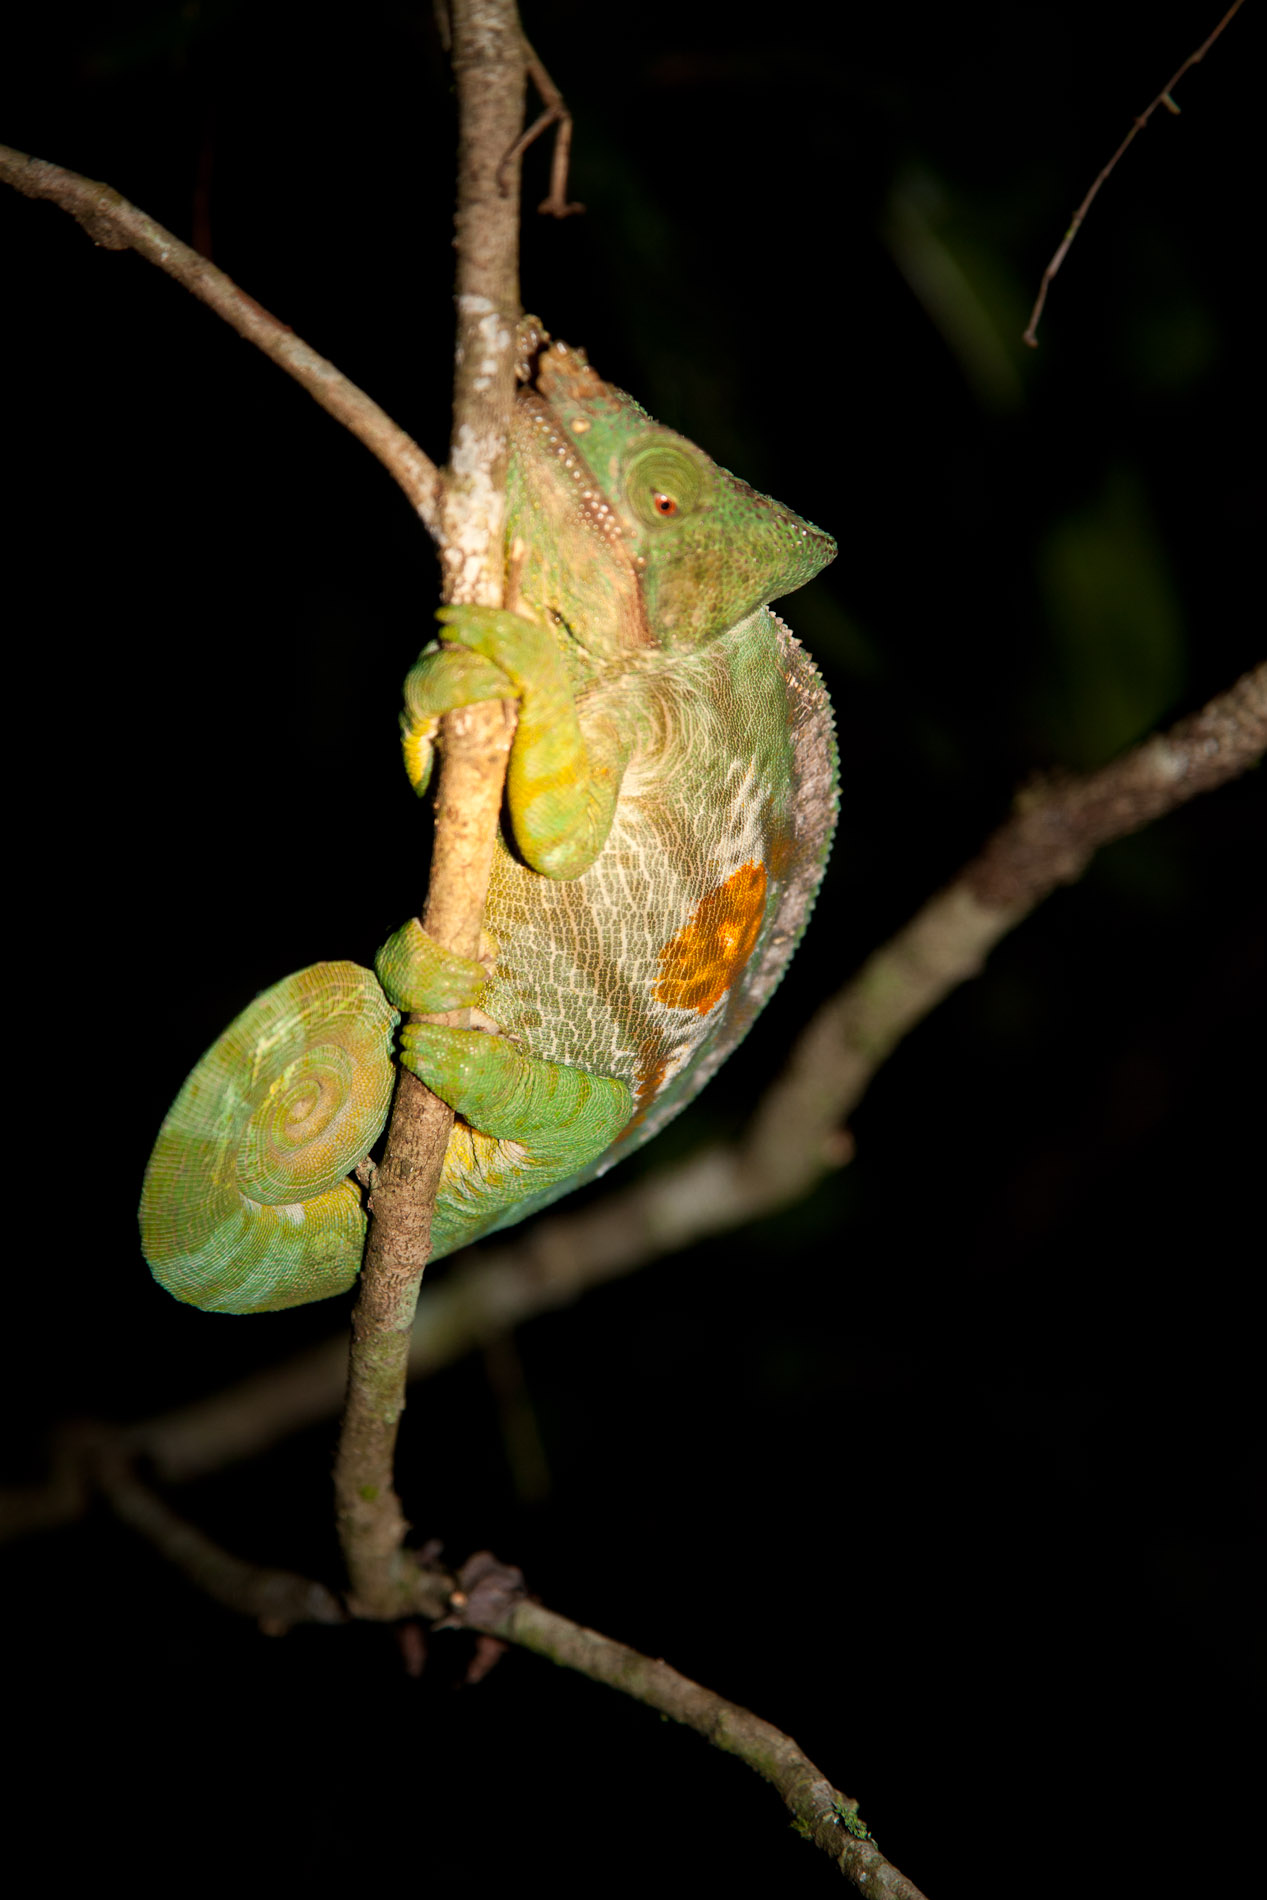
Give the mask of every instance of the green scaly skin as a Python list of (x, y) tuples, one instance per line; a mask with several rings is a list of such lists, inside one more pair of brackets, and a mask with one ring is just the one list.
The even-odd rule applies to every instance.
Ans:
[[(406, 682), (405, 758), (412, 781), (425, 790), (438, 723), (447, 711), (493, 697), (516, 699), (520, 714), (506, 782), (512, 837), (499, 840), (484, 918), (493, 967), (449, 956), (411, 921), (378, 954), (379, 985), (359, 971), (375, 1062), (385, 1047), (393, 1008), (429, 1015), (476, 1005), (487, 1028), (465, 1030), (412, 1022), (400, 1033), (398, 1058), (456, 1109), (433, 1225), (433, 1258), (516, 1221), (598, 1174), (650, 1136), (693, 1097), (741, 1037), (778, 982), (804, 927), (828, 856), (837, 802), (830, 708), (815, 668), (767, 603), (809, 580), (836, 552), (830, 537), (743, 484), (596, 376), (580, 353), (555, 344), (541, 354), (533, 384), (520, 392), (512, 436), (506, 540), (520, 612), (452, 606)], [(239, 1204), (259, 1201), (181, 1107), (222, 1083), (232, 1051), (249, 1066), (255, 1010), (338, 965), (316, 965), (259, 998), (196, 1069), (162, 1130), (142, 1200), (143, 1241), (157, 1276), (180, 1297), (217, 1310), (259, 1310), (327, 1296), (351, 1283), (360, 1253), (340, 1203), (338, 1241), (327, 1240), (303, 1196), (271, 1216), (290, 1248), (255, 1233)], [(207, 1227), (205, 1179), (214, 1181), (226, 1249), (250, 1255), (240, 1297), (224, 1289), (237, 1269), (205, 1264), (206, 1242), (183, 1248), (181, 1229)], [(297, 1232), (327, 1260), (320, 1274), (295, 1264)], [(344, 1171), (368, 1151), (372, 1136), (359, 1126)], [(256, 1258), (273, 1248), (279, 1264), (269, 1283)], [(176, 1268), (150, 1250), (158, 1227)], [(229, 1117), (228, 1146), (243, 1139)]]
[(377, 1138), (386, 1122), (394, 1078), (391, 1057), (391, 1035), (399, 1019), (370, 971), (343, 961), (314, 965), (287, 978), (255, 999), (196, 1065), (163, 1123), (146, 1171), (140, 1209), (142, 1248), (157, 1280), (177, 1297), (210, 1311), (267, 1311), (317, 1300), (347, 1290), (359, 1270), (366, 1226), (359, 1191), (346, 1177)]

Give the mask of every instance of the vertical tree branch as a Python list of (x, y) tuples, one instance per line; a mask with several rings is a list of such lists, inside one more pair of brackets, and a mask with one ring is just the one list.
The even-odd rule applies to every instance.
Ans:
[[(513, 0), (453, 0), (453, 60), (460, 115), (457, 226), (457, 338), (453, 437), (442, 502), (442, 557), (445, 600), (502, 604), (506, 464), (514, 389), (518, 288), (519, 165), (505, 163), (523, 127), (525, 48)], [(382, 1165), (374, 1187), (371, 1224), (353, 1326), (348, 1393), (335, 1474), (338, 1522), (355, 1603), (377, 1616), (405, 1610), (413, 1575), (400, 1550), (407, 1526), (393, 1484), (393, 1456), (405, 1385), (411, 1324), (429, 1244), (431, 1215), (453, 1114), (416, 1079), (402, 1070)], [(494, 702), (449, 714), (441, 726), (443, 761), (436, 807), (436, 843), (423, 927), (443, 945), (468, 956), (476, 955), (513, 724), (512, 708)]]

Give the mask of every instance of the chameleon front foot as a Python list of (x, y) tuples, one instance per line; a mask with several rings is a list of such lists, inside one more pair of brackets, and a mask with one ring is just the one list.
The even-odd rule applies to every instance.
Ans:
[(568, 879), (581, 875), (596, 860), (609, 832), (628, 752), (611, 734), (584, 733), (554, 633), (515, 613), (476, 605), (450, 605), (438, 611), (443, 644), (425, 650), (405, 681), (406, 712), (401, 722), (406, 767), (416, 791), (423, 792), (430, 778), (434, 737), (443, 714), (482, 700), (501, 698), (519, 702), (519, 719), (508, 763), (507, 792), (515, 839), (527, 865), (545, 876)]

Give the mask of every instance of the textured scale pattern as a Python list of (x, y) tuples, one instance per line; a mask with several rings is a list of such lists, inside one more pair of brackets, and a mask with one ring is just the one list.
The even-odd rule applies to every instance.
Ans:
[[(591, 869), (573, 881), (545, 880), (522, 865), (503, 842), (495, 857), (484, 921), (498, 953), (481, 1006), (502, 1033), (521, 1039), (534, 1055), (627, 1082), (635, 1101), (631, 1120), (600, 1159), (541, 1189), (501, 1144), (468, 1130), (456, 1132), (447, 1156), (432, 1243), (436, 1257), (554, 1202), (649, 1139), (694, 1097), (742, 1038), (780, 979), (809, 917), (825, 863), (835, 812), (836, 756), (829, 703), (814, 665), (777, 616), (762, 608), (741, 625), (661, 672), (604, 849)], [(619, 700), (628, 690), (619, 678), (607, 690)], [(588, 708), (602, 707), (604, 692), (596, 688)]]
[(273, 1310), (327, 1297), (350, 1288), (359, 1269), (366, 1225), (359, 1188), (346, 1177), (377, 1139), (386, 1123), (394, 1077), (390, 1041), (398, 1018), (371, 972), (348, 961), (314, 965), (274, 985), (248, 1005), (194, 1068), (163, 1123), (145, 1175), (140, 1213), (143, 1250), (157, 1279), (173, 1294), (206, 1310), (237, 1313)]

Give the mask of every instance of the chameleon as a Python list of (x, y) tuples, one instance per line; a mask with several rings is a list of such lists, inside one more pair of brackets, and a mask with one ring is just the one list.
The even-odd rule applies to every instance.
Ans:
[[(412, 918), (377, 953), (374, 972), (348, 961), (311, 965), (258, 996), (196, 1065), (163, 1124), (147, 1169), (140, 1210), (143, 1250), (157, 1280), (178, 1298), (210, 1311), (249, 1312), (283, 1308), (345, 1292), (358, 1274), (366, 1220), (359, 1181), (387, 1118), (397, 1061), (417, 1075), (456, 1111), (433, 1219), (433, 1259), (520, 1220), (602, 1173), (648, 1139), (695, 1096), (742, 1037), (784, 972), (813, 906), (831, 844), (838, 800), (831, 708), (819, 672), (769, 602), (809, 581), (836, 553), (829, 535), (749, 487), (598, 376), (581, 351), (542, 340), (516, 394), (505, 513), (509, 609), (450, 605), (405, 683), (403, 754), (415, 791), (426, 792), (440, 719), (451, 709), (497, 697), (519, 708), (478, 960), (444, 952)], [(474, 1010), (468, 1029), (409, 1019), (461, 1008)]]

